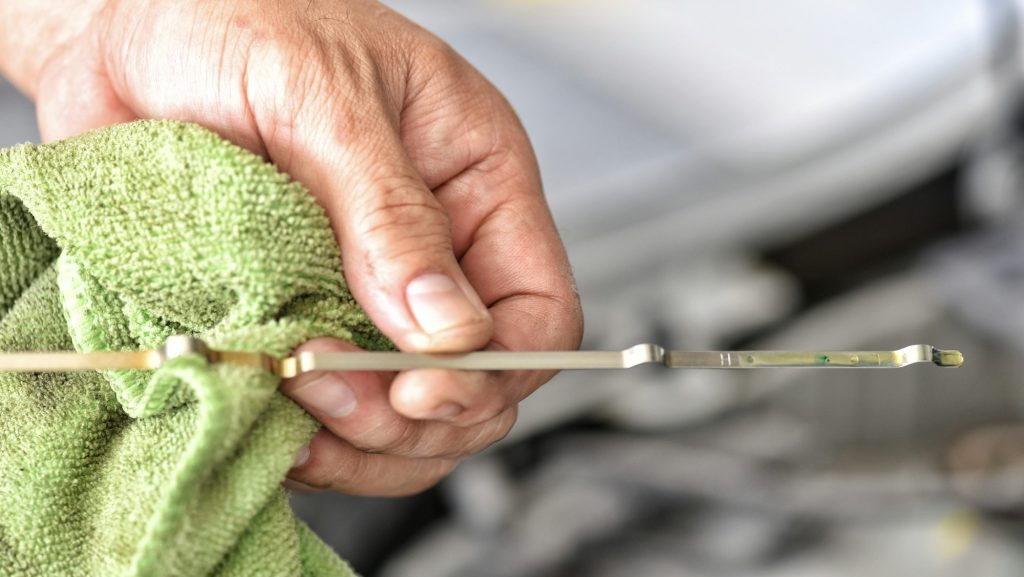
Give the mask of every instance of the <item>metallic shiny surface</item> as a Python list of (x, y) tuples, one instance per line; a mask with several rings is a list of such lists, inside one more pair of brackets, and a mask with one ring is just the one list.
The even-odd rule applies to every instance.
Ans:
[(713, 369), (744, 369), (798, 367), (821, 368), (899, 368), (918, 363), (930, 363), (942, 367), (960, 367), (964, 357), (959, 351), (938, 349), (928, 345), (912, 345), (893, 351), (668, 351), (655, 344), (641, 344), (619, 351), (567, 351), (507, 352), (487, 351), (457, 354), (428, 354), (392, 352), (309, 352), (279, 360), (260, 353), (212, 350), (201, 340), (184, 336), (170, 337), (163, 347), (153, 351), (76, 353), (62, 352), (0, 353), (0, 372), (53, 372), (95, 370), (157, 369), (164, 361), (191, 354), (199, 355), (210, 362), (257, 366), (285, 378), (316, 371), (397, 371), (415, 369), (488, 370), (570, 370), (625, 369), (647, 364), (660, 364), (670, 368)]
[(32, 352), (0, 354), (0, 372), (66, 372), (100, 370), (149, 370), (158, 368), (165, 359), (159, 351), (139, 351), (137, 352), (100, 352), (84, 353), (62, 352)]

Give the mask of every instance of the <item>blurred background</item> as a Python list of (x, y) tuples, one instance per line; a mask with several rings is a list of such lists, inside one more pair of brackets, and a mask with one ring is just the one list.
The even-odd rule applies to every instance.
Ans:
[[(389, 0), (391, 5), (447, 40), (508, 95), (535, 141), (550, 202), (573, 260), (587, 317), (586, 348), (615, 349), (647, 341), (677, 348), (890, 349), (917, 342), (963, 350), (968, 364), (958, 371), (917, 367), (894, 371), (677, 371), (581, 372), (561, 375), (528, 400), (509, 439), (463, 465), (437, 489), (410, 499), (362, 499), (330, 494), (294, 497), (295, 509), (366, 577), (771, 576), (1018, 576), (1024, 573), (1024, 388), (1017, 359), (1024, 353), (1024, 271), (1021, 11), (1024, 1), (906, 0), (902, 2), (619, 0)], [(0, 146), (37, 139), (31, 104), (0, 83)]]

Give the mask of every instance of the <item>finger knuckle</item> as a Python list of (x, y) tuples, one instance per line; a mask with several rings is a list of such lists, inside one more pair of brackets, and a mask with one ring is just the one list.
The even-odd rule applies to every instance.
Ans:
[(360, 467), (359, 459), (345, 458), (343, 459), (315, 462), (294, 473), (294, 479), (299, 482), (316, 490), (325, 490), (339, 487), (342, 477), (351, 477), (353, 472)]
[(471, 435), (457, 454), (458, 457), (467, 457), (477, 453), (504, 439), (508, 434), (516, 421), (517, 413), (516, 408), (511, 408), (476, 427)]
[(467, 450), (466, 429), (449, 425), (414, 421), (404, 423), (402, 431), (393, 431), (385, 438), (372, 439), (360, 446), (365, 452), (377, 453), (399, 457), (422, 459), (445, 459), (461, 457), (475, 451)]
[(447, 425), (423, 425), (430, 428), (431, 434), (421, 436), (415, 446), (409, 449), (408, 455), (423, 459), (441, 459), (458, 457), (462, 454), (457, 450), (453, 451), (452, 447), (459, 447), (462, 443), (464, 436), (464, 432), (458, 428)]
[(415, 455), (421, 446), (424, 433), (424, 424), (413, 421), (400, 420), (395, 423), (387, 423), (375, 428), (370, 429), (361, 438), (354, 441), (354, 445), (363, 452), (403, 456)]
[(571, 273), (568, 273), (568, 277), (565, 282), (566, 287), (561, 290), (556, 289), (551, 297), (555, 307), (555, 313), (560, 320), (559, 325), (561, 332), (561, 338), (565, 340), (565, 345), (572, 349), (577, 349), (581, 345), (585, 328), (581, 302), (576, 287), (575, 281)]
[(462, 69), (462, 58), (451, 45), (433, 34), (425, 33), (419, 37), (415, 43), (415, 51), (412, 59), (414, 63), (420, 67), (422, 72), (429, 76), (438, 77), (448, 77), (458, 75)]
[[(451, 247), (449, 218), (440, 203), (417, 183), (410, 183), (404, 176), (397, 179), (379, 179), (373, 189), (380, 192), (372, 193), (374, 198), (363, 209), (357, 223), (357, 228), (364, 245), (377, 252), (373, 256), (379, 259), (399, 259), (422, 251), (450, 252)], [(386, 237), (392, 242), (380, 243), (372, 240)]]
[(476, 403), (468, 419), (462, 424), (472, 426), (489, 422), (500, 416), (509, 409), (509, 405), (513, 402), (511, 389), (502, 389), (502, 392), (495, 394), (490, 394)]
[(298, 20), (267, 21), (264, 17), (263, 29), (258, 38), (250, 38), (246, 60), (245, 91), (257, 122), (264, 121), (259, 130), (269, 132), (280, 129), (279, 124), (284, 121), (315, 128), (317, 138), (324, 138), (343, 146), (353, 146), (364, 132), (357, 128), (370, 107), (367, 103), (379, 102), (383, 93), (380, 67), (370, 48), (363, 42), (350, 38), (341, 45), (331, 41), (319, 24)]
[(326, 473), (316, 467), (312, 467), (308, 471), (304, 471), (300, 474), (294, 474), (285, 480), (300, 483), (297, 490), (301, 491), (306, 490), (310, 490), (316, 492), (327, 490), (333, 488), (334, 484), (329, 473)]
[(355, 489), (377, 481), (378, 473), (372, 455), (357, 453), (354, 457), (336, 465), (320, 482), (328, 487), (343, 491)]

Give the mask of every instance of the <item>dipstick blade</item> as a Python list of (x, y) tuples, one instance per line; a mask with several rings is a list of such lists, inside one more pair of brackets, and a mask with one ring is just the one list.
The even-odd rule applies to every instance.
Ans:
[(199, 339), (178, 336), (170, 338), (161, 349), (130, 352), (32, 352), (0, 354), (0, 372), (53, 372), (99, 370), (149, 370), (158, 368), (167, 360), (186, 355), (199, 355), (210, 362), (254, 366), (270, 371), (284, 378), (317, 371), (399, 371), (417, 369), (435, 369), (493, 371), (516, 370), (587, 370), (626, 369), (647, 364), (683, 369), (747, 369), (797, 367), (828, 368), (899, 368), (918, 363), (930, 363), (942, 367), (960, 367), (964, 357), (959, 351), (938, 349), (928, 345), (913, 345), (892, 351), (667, 351), (656, 344), (641, 344), (619, 351), (488, 351), (454, 354), (433, 354), (390, 352), (309, 352), (281, 359), (253, 352), (221, 351), (210, 349)]

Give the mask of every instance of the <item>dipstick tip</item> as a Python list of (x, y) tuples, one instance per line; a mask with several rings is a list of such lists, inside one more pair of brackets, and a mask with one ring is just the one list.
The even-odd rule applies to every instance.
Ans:
[(933, 361), (936, 365), (944, 367), (961, 367), (964, 362), (963, 354), (957, 350), (948, 350), (934, 349), (933, 354)]

